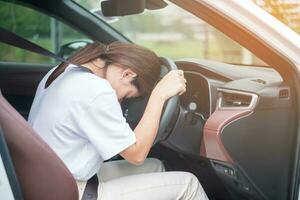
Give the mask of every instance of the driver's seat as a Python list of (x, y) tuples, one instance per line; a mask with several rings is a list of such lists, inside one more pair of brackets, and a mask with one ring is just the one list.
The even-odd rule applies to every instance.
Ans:
[(21, 192), (24, 199), (35, 200), (51, 200), (55, 199), (60, 200), (78, 200), (78, 191), (76, 183), (72, 175), (57, 155), (50, 148), (34, 131), (27, 123), (24, 119), (4, 98), (0, 93), (0, 126), (6, 140), (10, 156), (12, 160), (19, 184), (21, 188)]

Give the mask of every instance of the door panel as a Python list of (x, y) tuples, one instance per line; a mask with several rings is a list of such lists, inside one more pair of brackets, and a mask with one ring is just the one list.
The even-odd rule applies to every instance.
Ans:
[(27, 119), (28, 114), (38, 85), (40, 81), (43, 77), (53, 66), (45, 64), (38, 64), (18, 63), (4, 62), (0, 62), (0, 87), (4, 97), (13, 105), (16, 109)]

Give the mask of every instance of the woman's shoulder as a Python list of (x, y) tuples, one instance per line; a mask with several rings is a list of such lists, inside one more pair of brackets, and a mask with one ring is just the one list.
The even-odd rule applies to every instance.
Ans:
[(70, 75), (73, 77), (73, 81), (77, 82), (75, 83), (77, 84), (84, 88), (92, 90), (94, 89), (98, 91), (100, 88), (102, 92), (103, 91), (107, 91), (106, 92), (110, 91), (114, 91), (111, 85), (107, 80), (96, 75), (90, 72), (86, 71), (79, 71), (79, 70), (72, 73), (74, 74)]
[(73, 69), (72, 71), (68, 71), (62, 78), (60, 83), (58, 84), (63, 88), (60, 88), (64, 91), (68, 91), (69, 95), (74, 97), (81, 98), (87, 98), (85, 99), (93, 98), (102, 94), (111, 94), (115, 95), (115, 91), (107, 80), (103, 78), (99, 77), (94, 74), (90, 72), (78, 69)]

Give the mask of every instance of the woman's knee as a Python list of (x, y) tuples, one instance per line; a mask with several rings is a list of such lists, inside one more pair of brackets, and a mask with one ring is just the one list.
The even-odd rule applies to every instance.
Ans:
[(150, 171), (155, 172), (164, 172), (165, 170), (165, 168), (163, 162), (161, 160), (154, 158), (148, 158), (146, 159), (144, 164), (148, 165), (152, 170)]
[(187, 172), (182, 172), (184, 173), (187, 180), (187, 183), (186, 194), (189, 198), (186, 199), (197, 199), (206, 200), (208, 199), (206, 194), (203, 188), (198, 179), (194, 174)]
[(193, 174), (189, 172), (182, 172), (187, 180), (187, 183), (190, 185), (198, 185), (200, 184), (198, 178)]

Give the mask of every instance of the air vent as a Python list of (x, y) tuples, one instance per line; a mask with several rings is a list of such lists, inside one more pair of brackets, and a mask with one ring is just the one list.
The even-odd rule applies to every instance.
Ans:
[(236, 93), (232, 93), (222, 92), (221, 103), (221, 107), (225, 108), (228, 107), (249, 107), (251, 103), (252, 97), (251, 95), (247, 95)]
[(279, 98), (281, 99), (285, 99), (289, 98), (289, 89), (281, 89), (279, 92)]

